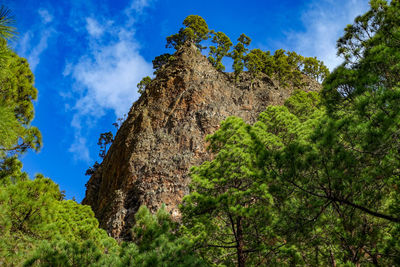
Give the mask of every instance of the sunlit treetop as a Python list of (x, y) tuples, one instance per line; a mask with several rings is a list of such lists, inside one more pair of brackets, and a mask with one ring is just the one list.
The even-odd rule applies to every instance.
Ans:
[(200, 42), (209, 38), (209, 31), (208, 26), (204, 19), (197, 15), (189, 15), (182, 23), (186, 26), (180, 29), (179, 32), (168, 37), (167, 38), (167, 47), (172, 47), (176, 49), (189, 42), (195, 44), (199, 49), (203, 49), (204, 47), (200, 45)]

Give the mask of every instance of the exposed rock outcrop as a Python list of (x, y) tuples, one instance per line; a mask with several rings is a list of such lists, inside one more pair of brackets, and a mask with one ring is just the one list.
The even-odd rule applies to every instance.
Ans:
[[(244, 73), (236, 84), (231, 74), (220, 72), (213, 68), (207, 59), (193, 45), (181, 49), (174, 54), (175, 59), (160, 69), (156, 77), (146, 89), (139, 100), (135, 102), (130, 110), (127, 118), (119, 130), (103, 162), (88, 182), (86, 194), (83, 204), (91, 205), (102, 227), (114, 237), (128, 239), (134, 216), (140, 205), (145, 205), (154, 212), (164, 203), (173, 216), (179, 218), (178, 206), (183, 196), (189, 192), (188, 185), (190, 181), (189, 168), (210, 159), (210, 154), (206, 151), (205, 136), (217, 130), (221, 121), (230, 116), (238, 116), (250, 123), (254, 122), (267, 105), (283, 103), (293, 92), (293, 88), (281, 88), (272, 80), (265, 76), (252, 82), (249, 75)], [(310, 79), (303, 90), (318, 90), (321, 85)]]

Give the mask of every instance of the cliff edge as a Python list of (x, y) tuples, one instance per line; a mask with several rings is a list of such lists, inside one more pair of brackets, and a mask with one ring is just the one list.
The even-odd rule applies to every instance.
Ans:
[[(238, 83), (234, 81), (232, 74), (217, 71), (194, 45), (183, 47), (174, 54), (174, 59), (159, 70), (157, 76), (146, 89), (140, 98), (131, 107), (126, 120), (118, 131), (115, 139), (101, 165), (91, 177), (87, 185), (86, 195), (82, 203), (91, 206), (102, 227), (108, 231), (115, 238), (130, 239), (130, 229), (134, 220), (134, 215), (141, 205), (145, 205), (154, 212), (164, 203), (173, 217), (179, 218), (178, 206), (181, 200), (189, 191), (188, 185), (190, 181), (189, 172), (190, 167), (211, 159), (211, 155), (206, 150), (205, 136), (214, 132), (218, 129), (220, 122), (230, 116), (239, 116), (249, 123), (254, 123), (258, 115), (269, 105), (281, 105), (295, 89), (290, 87), (282, 87), (266, 76), (252, 81), (248, 73), (241, 73)], [(305, 78), (308, 84), (302, 89), (306, 91), (315, 91), (320, 89), (320, 85), (313, 80)]]

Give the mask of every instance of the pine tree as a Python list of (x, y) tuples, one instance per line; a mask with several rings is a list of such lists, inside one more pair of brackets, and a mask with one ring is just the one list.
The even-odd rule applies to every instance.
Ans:
[(230, 53), (228, 53), (232, 45), (232, 43), (228, 36), (226, 36), (223, 32), (219, 32), (211, 31), (212, 36), (213, 34), (212, 42), (217, 45), (215, 46), (210, 46), (209, 56), (208, 58), (211, 63), (216, 69), (220, 71), (224, 71), (225, 67), (222, 63), (222, 59), (229, 54)]
[(251, 39), (247, 36), (245, 34), (241, 34), (239, 38), (237, 39), (238, 43), (234, 46), (233, 50), (230, 55), (230, 56), (233, 60), (233, 68), (235, 76), (235, 80), (237, 80), (241, 72), (243, 71), (244, 67), (244, 59), (248, 49), (247, 47), (251, 44)]
[(207, 40), (209, 37), (209, 31), (208, 26), (204, 19), (197, 15), (188, 15), (183, 22), (186, 28), (181, 28), (178, 33), (172, 35), (167, 37), (167, 43), (166, 48), (172, 48), (179, 49), (183, 45), (189, 42), (194, 44), (201, 50), (205, 48), (200, 44), (202, 40)]

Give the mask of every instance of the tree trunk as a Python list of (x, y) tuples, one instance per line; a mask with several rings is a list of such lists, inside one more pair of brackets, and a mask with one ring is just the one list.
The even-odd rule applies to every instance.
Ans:
[(243, 218), (239, 217), (237, 219), (237, 234), (236, 238), (237, 244), (237, 251), (238, 263), (238, 267), (245, 267), (245, 260), (244, 245), (243, 230), (241, 222)]
[(331, 264), (332, 267), (336, 267), (336, 261), (333, 253), (332, 250), (330, 250)]

